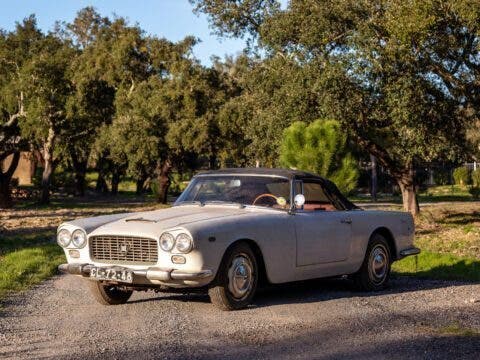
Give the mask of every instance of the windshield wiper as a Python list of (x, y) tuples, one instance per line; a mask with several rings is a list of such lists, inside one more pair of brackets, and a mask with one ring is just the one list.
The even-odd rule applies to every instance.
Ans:
[(203, 205), (210, 204), (218, 204), (233, 205), (241, 208), (245, 207), (245, 205), (238, 202), (231, 201), (213, 200), (208, 200), (210, 201), (205, 201), (204, 200)]
[(157, 221), (158, 220), (146, 219), (142, 217), (138, 217), (140, 218), (133, 218), (127, 219), (124, 221), (129, 222), (133, 221), (140, 222), (151, 222), (156, 223)]

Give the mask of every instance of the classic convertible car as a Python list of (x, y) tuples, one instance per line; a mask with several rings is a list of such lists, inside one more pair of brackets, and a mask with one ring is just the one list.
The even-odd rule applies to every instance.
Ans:
[(102, 304), (124, 304), (135, 290), (170, 291), (174, 288), (206, 288), (214, 304), (225, 310), (243, 309), (252, 301), (259, 282), (282, 283), (315, 278), (349, 275), (360, 290), (380, 290), (387, 284), (392, 262), (421, 251), (413, 246), (414, 223), (410, 213), (383, 211), (363, 211), (347, 200), (330, 181), (308, 173), (290, 170), (253, 168), (249, 169), (226, 169), (201, 173), (194, 177), (186, 189), (171, 208), (139, 213), (128, 213), (80, 219), (63, 223), (58, 228), (57, 243), (64, 248), (68, 263), (59, 266), (61, 271), (87, 278), (94, 296)]

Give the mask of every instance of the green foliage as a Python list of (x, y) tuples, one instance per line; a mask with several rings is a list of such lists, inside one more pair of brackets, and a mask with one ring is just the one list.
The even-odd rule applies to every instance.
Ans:
[(316, 173), (332, 180), (342, 192), (348, 193), (352, 191), (356, 186), (359, 174), (358, 168), (352, 156), (346, 149), (346, 136), (341, 132), (340, 125), (337, 121), (331, 120), (317, 120), (310, 124), (302, 122), (295, 122), (284, 131), (280, 154), (280, 164), (283, 166)]
[(476, 186), (471, 186), (468, 191), (472, 196), (476, 200), (480, 198), (480, 187)]
[(173, 173), (171, 177), (171, 184), (169, 190), (172, 194), (179, 195), (188, 186), (188, 182), (191, 178), (191, 174), (186, 174), (186, 176), (179, 173)]
[(450, 182), (450, 169), (439, 168), (433, 170), (433, 175), (434, 181), (436, 185), (448, 185)]
[(478, 169), (472, 171), (471, 173), (471, 177), (472, 185), (476, 187), (480, 187), (480, 169), (476, 168)]
[[(206, 13), (212, 25), (222, 34), (233, 36), (252, 34), (265, 57), (252, 63), (242, 99), (252, 115), (249, 126), (259, 134), (251, 137), (255, 152), (267, 162), (275, 155), (282, 128), (287, 127), (293, 119), (332, 118), (340, 121), (358, 147), (377, 157), (379, 164), (387, 169), (402, 187), (407, 209), (415, 213), (414, 194), (412, 166), (415, 162), (439, 159), (456, 161), (464, 156), (467, 145), (465, 133), (467, 124), (478, 118), (480, 94), (471, 90), (472, 80), (479, 77), (479, 69), (476, 59), (480, 57), (477, 25), (480, 20), (480, 11), (465, 0), (455, 2), (414, 0), (410, 1), (387, 0), (375, 1), (340, 0), (335, 1), (298, 0), (289, 2), (284, 10), (278, 11), (274, 5), (266, 6), (259, 12), (257, 7), (262, 1), (241, 0), (233, 2), (209, 0), (194, 0), (198, 10)], [(244, 10), (251, 7), (256, 17), (249, 18)]]
[(456, 185), (465, 185), (470, 184), (471, 180), (470, 172), (468, 168), (464, 166), (456, 168), (453, 172), (453, 177)]
[(159, 185), (158, 180), (154, 179), (156, 180), (151, 181), (150, 184), (150, 188), (154, 197), (154, 198), (158, 198), (160, 193), (160, 189)]

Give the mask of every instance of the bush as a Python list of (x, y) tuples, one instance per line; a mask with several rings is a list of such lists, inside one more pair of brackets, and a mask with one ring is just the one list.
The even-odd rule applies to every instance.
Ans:
[(328, 178), (333, 181), (342, 192), (347, 193), (351, 193), (356, 187), (359, 175), (358, 167), (354, 158), (348, 151), (346, 141), (346, 136), (342, 131), (338, 122), (333, 120), (318, 120), (308, 124), (304, 122), (294, 122), (291, 126), (284, 130), (280, 153), (280, 164), (285, 167), (311, 172)]
[(155, 179), (150, 182), (150, 188), (154, 197), (157, 198), (159, 197), (159, 186), (158, 181), (159, 180)]
[(433, 175), (434, 181), (436, 185), (446, 185), (450, 184), (450, 169), (439, 168), (435, 168), (434, 170), (433, 168)]
[(471, 176), (472, 184), (475, 188), (476, 187), (480, 188), (480, 169), (479, 169), (472, 171)]
[(178, 195), (182, 193), (188, 185), (188, 181), (191, 177), (190, 173), (186, 176), (182, 174), (178, 173), (173, 173), (171, 176), (171, 184), (169, 189), (169, 193), (173, 195)]
[(480, 195), (480, 187), (472, 186), (474, 187), (469, 188), (469, 192), (472, 196), (475, 199), (479, 199)]
[(471, 179), (470, 174), (470, 173), (467, 167), (462, 166), (455, 169), (453, 173), (453, 177), (456, 185), (465, 185), (469, 184)]

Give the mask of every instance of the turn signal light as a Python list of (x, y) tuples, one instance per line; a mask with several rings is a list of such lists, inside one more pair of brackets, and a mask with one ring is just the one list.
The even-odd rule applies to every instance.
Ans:
[(79, 258), (80, 256), (80, 252), (77, 250), (69, 250), (69, 256), (73, 258)]
[(186, 262), (186, 260), (184, 256), (178, 255), (173, 255), (171, 258), (172, 263), (177, 264), (185, 264)]

